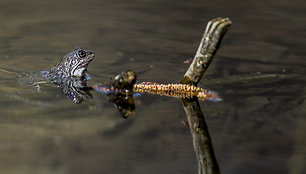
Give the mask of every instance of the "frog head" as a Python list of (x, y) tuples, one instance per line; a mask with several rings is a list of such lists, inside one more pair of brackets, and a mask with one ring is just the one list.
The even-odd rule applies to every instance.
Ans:
[(75, 49), (71, 52), (64, 56), (60, 63), (61, 64), (63, 64), (62, 67), (63, 68), (67, 71), (70, 76), (80, 77), (84, 76), (86, 71), (87, 71), (88, 64), (92, 61), (94, 57), (94, 53), (88, 50), (85, 50), (79, 47), (75, 47)]
[(47, 73), (47, 77), (53, 80), (60, 79), (58, 78), (73, 77), (85, 77), (85, 73), (87, 70), (88, 64), (92, 61), (94, 57), (94, 53), (92, 51), (86, 50), (83, 49), (79, 47), (75, 47), (73, 51), (65, 55), (57, 65), (50, 69)]

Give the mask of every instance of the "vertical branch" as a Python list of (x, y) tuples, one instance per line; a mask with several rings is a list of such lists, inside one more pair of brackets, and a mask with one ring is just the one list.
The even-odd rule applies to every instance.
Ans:
[(222, 39), (232, 22), (227, 18), (217, 18), (210, 21), (209, 21), (207, 25), (198, 49), (192, 63), (191, 64), (189, 68), (185, 74), (183, 79), (181, 83), (186, 84), (190, 84), (197, 85), (213, 58), (221, 43)]
[[(205, 120), (203, 113), (200, 106), (197, 97), (192, 99), (182, 99), (183, 104), (184, 108), (188, 121), (193, 140), (194, 149), (198, 160), (198, 174), (220, 174), (219, 168), (214, 152), (211, 140)], [(201, 79), (204, 73), (208, 67), (221, 43), (223, 37), (228, 28), (231, 24), (231, 21), (227, 18), (216, 18), (208, 22), (207, 26), (196, 54), (189, 68), (185, 74), (182, 80), (182, 84), (188, 84), (197, 85)]]
[(197, 157), (198, 163), (198, 174), (220, 174), (220, 172), (218, 164), (216, 158), (214, 154), (213, 146), (211, 140), (205, 120), (205, 119), (198, 101), (197, 99), (182, 99), (184, 105), (184, 109), (188, 120), (188, 122), (192, 136), (194, 149)]

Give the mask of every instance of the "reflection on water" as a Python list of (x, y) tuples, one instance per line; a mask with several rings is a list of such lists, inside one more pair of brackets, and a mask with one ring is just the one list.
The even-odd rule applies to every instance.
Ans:
[(188, 124), (192, 135), (194, 148), (197, 157), (198, 163), (198, 173), (201, 174), (219, 174), (220, 172), (216, 157), (215, 156), (213, 148), (212, 143), (205, 120), (204, 116), (201, 110), (198, 100), (194, 100), (182, 99), (184, 107), (185, 112), (188, 120)]
[(62, 83), (56, 84), (59, 86), (60, 90), (64, 95), (67, 98), (78, 104), (79, 104), (87, 100), (92, 98), (92, 96), (89, 90), (91, 89), (88, 87), (87, 86), (86, 80), (87, 79), (71, 77), (73, 78), (68, 78), (61, 82)]
[[(0, 4), (0, 68), (16, 72), (37, 72), (48, 69), (57, 62), (62, 55), (76, 45), (94, 50), (96, 57), (88, 69), (98, 82), (104, 82), (117, 73), (127, 69), (133, 69), (137, 73), (139, 81), (150, 81), (163, 83), (178, 82), (188, 68), (182, 62), (194, 55), (205, 24), (209, 19), (221, 16), (228, 17), (233, 21), (233, 25), (225, 39), (222, 46), (199, 85), (216, 91), (223, 97), (223, 102), (200, 102), (205, 118), (221, 173), (305, 173), (305, 101), (305, 49), (305, 23), (304, 2), (295, 1), (265, 2), (236, 1), (236, 3), (221, 1), (212, 2), (194, 0), (186, 2), (158, 1), (146, 1), (120, 2), (89, 0), (85, 3), (80, 1), (58, 1), (42, 2), (34, 0), (25, 2), (3, 0)], [(186, 119), (184, 111), (179, 100), (173, 98), (145, 95), (134, 98), (137, 108), (134, 114), (127, 119), (122, 119), (120, 115), (104, 95), (92, 93), (93, 99), (78, 105), (66, 99), (56, 88), (46, 85), (42, 86), (39, 93), (32, 93), (20, 86), (4, 72), (0, 72), (0, 140), (0, 173), (163, 173), (197, 173), (197, 164), (192, 143), (192, 137), (188, 129), (182, 122)], [(274, 77), (256, 78), (260, 73), (282, 75)], [(95, 82), (87, 81), (89, 86)]]

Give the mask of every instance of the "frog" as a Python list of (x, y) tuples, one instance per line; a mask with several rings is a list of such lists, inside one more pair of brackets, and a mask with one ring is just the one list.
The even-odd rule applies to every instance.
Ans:
[[(66, 97), (76, 103), (80, 103), (91, 97), (86, 81), (91, 78), (87, 74), (87, 69), (90, 62), (94, 59), (95, 55), (92, 51), (87, 50), (80, 48), (82, 47), (77, 46), (69, 53), (64, 56), (57, 64), (46, 71), (43, 71), (31, 73), (19, 73), (9, 72), (17, 79), (17, 83), (26, 88), (26, 90), (24, 90), (24, 93), (35, 92), (40, 92), (40, 85), (45, 84), (55, 84)], [(17, 91), (18, 95), (22, 94), (23, 92)], [(16, 95), (15, 93), (11, 95)]]
[(60, 61), (60, 62), (50, 69), (51, 70), (45, 71), (41, 71), (43, 77), (45, 77), (53, 82), (57, 83), (61, 82), (67, 78), (74, 77), (87, 79), (88, 78), (86, 74), (89, 63), (93, 60), (95, 55), (92, 51), (86, 50), (83, 49), (79, 47), (75, 47), (73, 51), (65, 55)]

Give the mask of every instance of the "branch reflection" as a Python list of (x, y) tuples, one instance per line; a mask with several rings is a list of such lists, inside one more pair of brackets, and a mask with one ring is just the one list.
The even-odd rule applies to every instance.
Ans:
[(205, 120), (204, 116), (198, 101), (199, 100), (195, 98), (189, 99), (184, 98), (186, 99), (182, 99), (184, 110), (186, 114), (188, 121), (189, 126), (192, 136), (194, 149), (197, 157), (198, 163), (198, 173), (201, 174), (219, 174), (220, 172), (219, 168), (214, 152), (211, 140)]
[(135, 83), (136, 79), (136, 75), (133, 71), (129, 70), (127, 70), (117, 75), (113, 78), (105, 82), (104, 85), (95, 85), (91, 88), (98, 92), (107, 94), (109, 101), (110, 102), (114, 103), (116, 107), (122, 116), (123, 118), (127, 118), (131, 115), (132, 115), (135, 110), (135, 105), (133, 95), (134, 95), (133, 90), (133, 86)]

